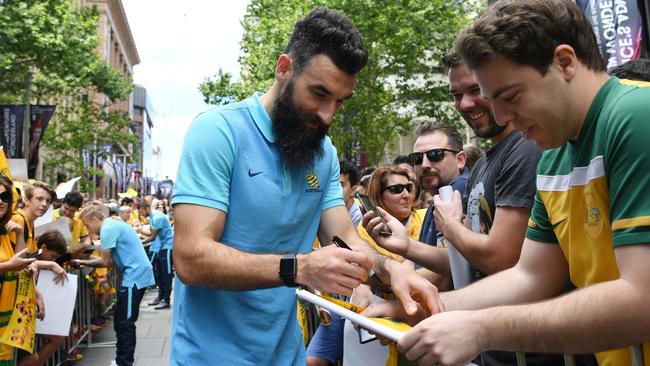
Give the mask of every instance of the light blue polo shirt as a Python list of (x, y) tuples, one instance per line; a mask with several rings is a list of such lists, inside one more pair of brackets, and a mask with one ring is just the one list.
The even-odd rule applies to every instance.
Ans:
[[(155, 240), (151, 247), (153, 247), (157, 239), (158, 249), (172, 249), (173, 245), (173, 230), (171, 226), (170, 222), (166, 214), (157, 210), (152, 209), (149, 218), (149, 222), (151, 227), (157, 231), (157, 235)], [(152, 250), (153, 251), (160, 251), (158, 250)]]
[(121, 286), (128, 287), (135, 285), (138, 289), (142, 289), (151, 286), (155, 284), (152, 267), (146, 254), (143, 246), (135, 231), (130, 225), (119, 220), (108, 218), (104, 219), (99, 233), (101, 242), (102, 249), (111, 249), (111, 253), (113, 261), (118, 269), (122, 272), (122, 277)]
[[(257, 94), (247, 100), (204, 112), (196, 118), (186, 135), (173, 197), (173, 205), (186, 203), (213, 208), (227, 213), (224, 229), (220, 242), (242, 251), (254, 253), (308, 253), (316, 236), (322, 210), (344, 205), (339, 179), (339, 165), (336, 151), (328, 136), (322, 142), (323, 153), (310, 168), (292, 170), (285, 166), (277, 150), (270, 119)], [(185, 285), (176, 277), (172, 334), (171, 365), (186, 365), (189, 359), (193, 365), (304, 365), (306, 361), (303, 338), (297, 323), (295, 289), (284, 287), (246, 291), (232, 291)]]

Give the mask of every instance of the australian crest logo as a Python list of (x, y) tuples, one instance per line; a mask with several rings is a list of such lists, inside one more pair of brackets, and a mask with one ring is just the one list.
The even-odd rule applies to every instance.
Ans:
[(310, 171), (306, 176), (306, 181), (309, 187), (307, 188), (306, 192), (322, 192), (322, 190), (320, 186), (318, 177), (316, 175), (313, 171)]
[(589, 188), (585, 193), (585, 210), (586, 215), (584, 223), (584, 228), (588, 235), (593, 238), (597, 238), (601, 235), (603, 227), (603, 223), (602, 214), (601, 210), (597, 207), (596, 202)]

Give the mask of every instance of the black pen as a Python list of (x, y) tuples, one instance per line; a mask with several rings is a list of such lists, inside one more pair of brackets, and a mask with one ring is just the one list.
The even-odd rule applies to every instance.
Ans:
[[(371, 268), (369, 271), (369, 276), (375, 281), (378, 288), (382, 291), (388, 294), (392, 294), (392, 290), (388, 287), (383, 284), (383, 283)], [(343, 248), (348, 250), (352, 250), (344, 241), (337, 236), (334, 236), (332, 240), (334, 244), (338, 247)]]

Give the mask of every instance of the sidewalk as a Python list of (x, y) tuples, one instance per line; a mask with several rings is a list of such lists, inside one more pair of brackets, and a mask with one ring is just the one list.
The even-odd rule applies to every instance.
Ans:
[[(148, 290), (141, 302), (139, 317), (136, 323), (137, 339), (135, 354), (135, 366), (163, 366), (169, 364), (169, 355), (171, 324), (171, 309), (156, 310), (146, 304), (156, 298), (157, 290)], [(74, 363), (75, 366), (108, 366), (115, 357), (115, 346), (102, 348), (79, 348), (83, 355), (83, 359)], [(115, 341), (112, 319), (109, 325), (93, 334), (92, 340), (93, 344)]]

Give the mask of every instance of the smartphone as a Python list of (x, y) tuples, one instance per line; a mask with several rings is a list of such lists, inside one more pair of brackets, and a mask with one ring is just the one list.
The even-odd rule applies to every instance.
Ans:
[(385, 220), (381, 216), (378, 210), (376, 205), (371, 198), (366, 195), (357, 192), (355, 195), (363, 207), (364, 213), (369, 211), (373, 211), (373, 217), (379, 217), (383, 225), (381, 230), (379, 234), (383, 236), (390, 236), (392, 233)]
[(86, 254), (90, 254), (94, 253), (97, 249), (98, 248), (88, 248), (84, 249), (83, 253)]
[(31, 258), (40, 259), (40, 258), (42, 254), (42, 249), (40, 249), (35, 253), (29, 253), (23, 258)]

